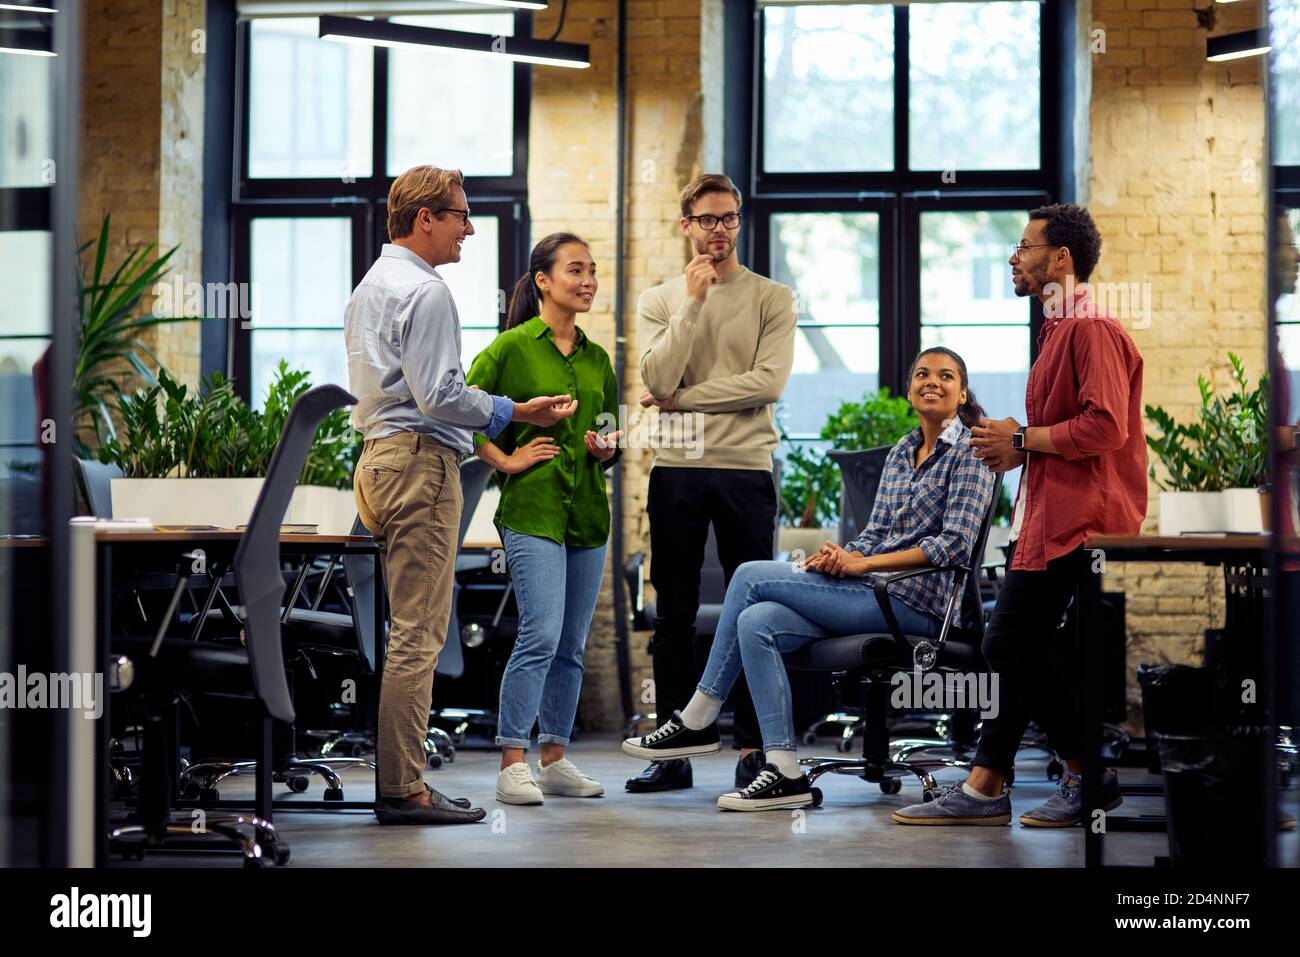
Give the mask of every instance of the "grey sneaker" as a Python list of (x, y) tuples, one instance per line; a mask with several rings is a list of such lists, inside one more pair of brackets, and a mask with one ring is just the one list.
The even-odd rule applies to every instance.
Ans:
[(892, 818), (895, 823), (914, 825), (932, 825), (936, 826), (955, 825), (996, 826), (1009, 824), (1011, 817), (1011, 804), (1009, 794), (1005, 793), (993, 800), (978, 800), (967, 795), (960, 784), (947, 785), (933, 801), (901, 808), (893, 812)]
[[(1027, 827), (1065, 827), (1076, 826), (1080, 821), (1082, 810), (1082, 778), (1067, 770), (1059, 782), (1057, 792), (1039, 807), (1020, 816), (1020, 823)], [(1116, 772), (1106, 768), (1102, 774), (1101, 801), (1105, 811), (1113, 810), (1123, 802)]]

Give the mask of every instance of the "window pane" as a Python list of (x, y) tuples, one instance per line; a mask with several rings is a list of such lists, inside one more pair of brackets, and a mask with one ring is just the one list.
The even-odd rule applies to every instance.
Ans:
[(471, 221), (476, 233), (464, 243), (461, 262), (439, 266), (438, 271), (446, 281), (453, 295), (462, 329), (462, 364), (467, 371), (473, 358), (497, 333), (504, 297), (499, 290), (499, 219), (494, 216), (474, 216)]
[(0, 340), (0, 443), (37, 442), (39, 437), (38, 422), (38, 408), (32, 368), (51, 344), (48, 338)]
[[(445, 50), (389, 49), (388, 175), (396, 175), (413, 166), (423, 164), (460, 169), (467, 176), (510, 175), (513, 171), (513, 134), (514, 130), (513, 63), (471, 55), (459, 55)], [(513, 36), (515, 15), (507, 12), (418, 16), (394, 18), (394, 22), (500, 36)]]
[(0, 231), (0, 335), (46, 334), (50, 332), (50, 233), (42, 231)]
[(1278, 327), (1279, 342), (1282, 361), (1290, 378), (1291, 409), (1284, 413), (1280, 421), (1287, 423), (1300, 423), (1300, 324), (1285, 324)]
[(371, 176), (373, 48), (319, 39), (317, 18), (257, 19), (250, 22), (250, 118), (249, 175), (254, 178), (283, 177), (311, 177), (347, 179)]
[(944, 346), (958, 353), (966, 361), (970, 387), (990, 418), (1014, 417), (1023, 423), (1025, 412), (1025, 393), (1028, 376), (1030, 346), (1027, 328), (1023, 326), (983, 327), (922, 327), (922, 349), (938, 345)]
[(1033, 169), (1040, 167), (1040, 4), (1035, 0), (1013, 2), (912, 4), (908, 7), (910, 44), (909, 69), (909, 165), (914, 170), (955, 170), (960, 185), (960, 170)]
[(291, 370), (305, 370), (309, 372), (311, 386), (333, 384), (347, 388), (346, 347), (342, 328), (336, 331), (272, 330), (257, 330), (252, 333), (252, 406), (259, 408), (264, 404), (267, 391), (274, 378), (279, 361), (286, 359)]
[(44, 164), (52, 158), (50, 84), (53, 59), (46, 57), (0, 54), (0, 187), (18, 187), (51, 185)]
[(252, 323), (261, 326), (342, 326), (344, 309), (352, 289), (351, 275), (350, 220), (346, 218), (309, 217), (305, 218), (265, 217), (251, 222), (250, 269), (252, 284)]
[(922, 324), (956, 323), (967, 324), (1029, 322), (1029, 300), (1017, 298), (1010, 277), (1009, 250), (1020, 238), (1026, 215), (1017, 211), (978, 211), (974, 212), (926, 212), (921, 214)]
[(800, 327), (796, 337), (793, 370), (778, 407), (781, 426), (792, 436), (814, 436), (819, 434), (827, 419), (845, 401), (859, 400), (865, 392), (876, 390), (879, 380), (879, 329), (874, 326), (821, 328)]
[(893, 9), (886, 5), (776, 7), (764, 10), (764, 105), (763, 128), (764, 171), (773, 172), (878, 171), (893, 169), (893, 57)]
[(879, 215), (875, 213), (832, 213), (784, 213), (771, 216), (771, 244), (772, 278), (793, 288), (797, 294), (801, 322), (828, 322), (848, 324), (879, 324)]
[(1300, 3), (1273, 3), (1269, 4), (1270, 28), (1272, 32), (1271, 66), (1273, 73), (1272, 92), (1274, 105), (1273, 152), (1276, 165), (1300, 166)]
[[(1289, 322), (1300, 322), (1300, 295), (1297, 291), (1296, 280), (1295, 252), (1279, 250), (1281, 254), (1278, 263), (1278, 290), (1280, 294), (1276, 304), (1276, 315), (1278, 323)], [(1300, 242), (1300, 207), (1284, 211), (1290, 227), (1289, 241), (1293, 244), (1292, 249), (1297, 248), (1293, 245)], [(1284, 242), (1289, 238), (1281, 234), (1278, 242)], [(1300, 366), (1290, 366), (1295, 369)]]

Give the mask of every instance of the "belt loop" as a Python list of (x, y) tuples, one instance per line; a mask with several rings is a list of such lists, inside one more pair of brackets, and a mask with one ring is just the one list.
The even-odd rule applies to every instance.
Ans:
[(412, 454), (418, 454), (420, 450), (420, 433), (414, 432), (412, 435)]

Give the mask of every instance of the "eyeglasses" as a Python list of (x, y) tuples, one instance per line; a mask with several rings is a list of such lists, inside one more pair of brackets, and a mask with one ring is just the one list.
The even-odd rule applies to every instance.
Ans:
[(461, 209), (446, 207), (436, 210), (435, 215), (439, 215), (444, 212), (450, 212), (455, 213), (461, 216), (463, 226), (468, 224), (471, 212), (469, 208)]
[(720, 217), (708, 214), (696, 216), (692, 215), (684, 218), (697, 222), (703, 230), (710, 231), (715, 229), (719, 222), (728, 230), (734, 230), (739, 226), (741, 219), (739, 212), (732, 212)]
[(1049, 243), (1033, 244), (1022, 243), (1013, 246), (1011, 250), (1010, 258), (1014, 258), (1018, 259), (1028, 249), (1039, 247), (1046, 247), (1054, 245)]

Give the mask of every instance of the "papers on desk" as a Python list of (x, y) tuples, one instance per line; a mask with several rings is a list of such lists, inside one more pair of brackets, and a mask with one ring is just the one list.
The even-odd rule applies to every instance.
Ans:
[(70, 525), (91, 527), (97, 530), (120, 531), (152, 531), (154, 527), (150, 519), (146, 518), (103, 519), (95, 516), (77, 516), (70, 519)]

